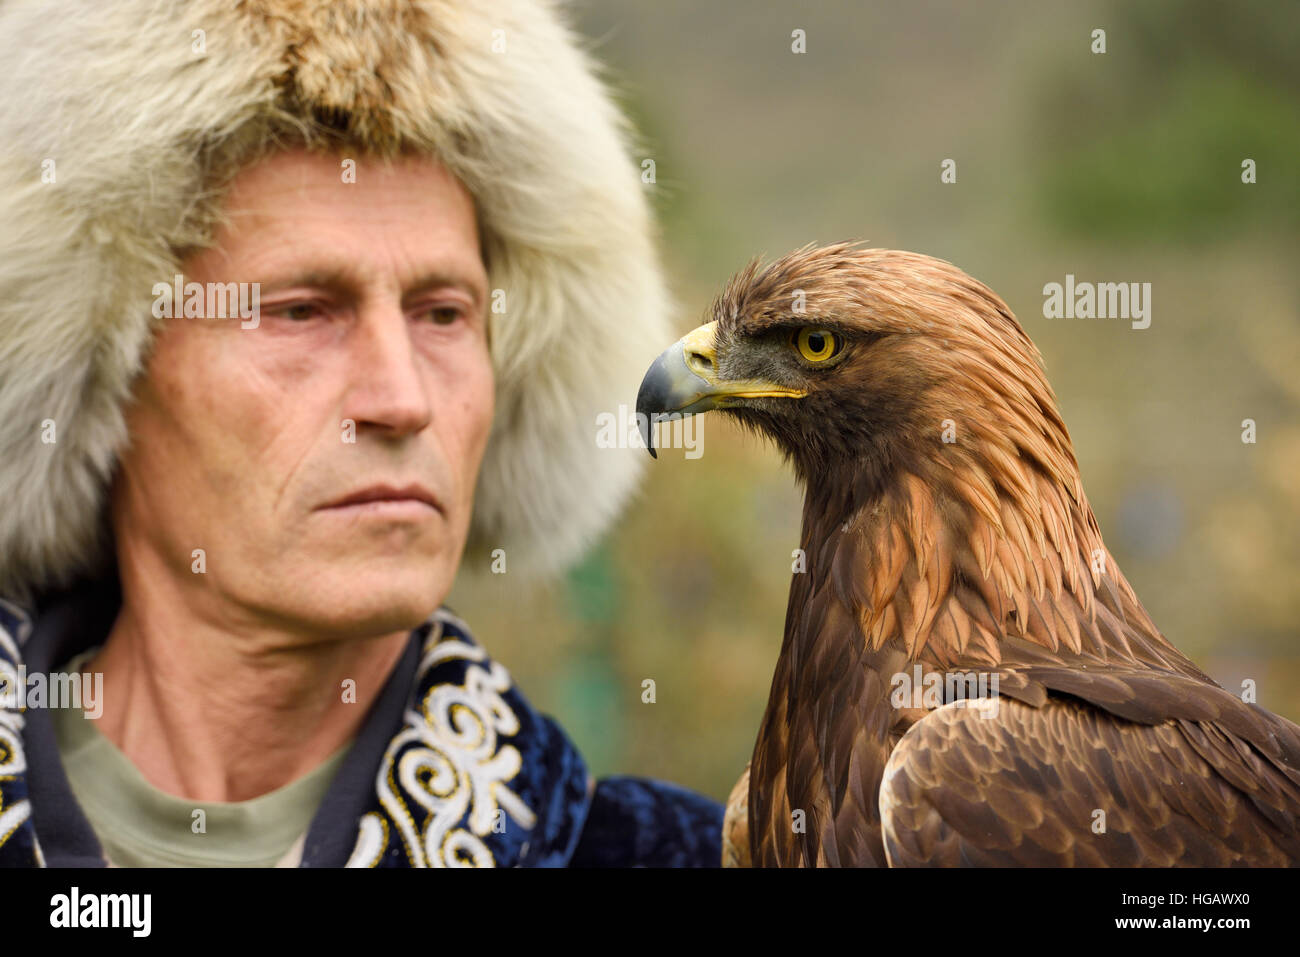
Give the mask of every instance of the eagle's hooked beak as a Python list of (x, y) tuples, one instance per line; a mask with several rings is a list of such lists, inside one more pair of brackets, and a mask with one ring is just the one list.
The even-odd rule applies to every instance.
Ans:
[(639, 389), (636, 407), (638, 422), (646, 447), (652, 457), (658, 457), (653, 445), (653, 423), (674, 414), (693, 414), (727, 406), (736, 399), (768, 396), (803, 397), (807, 391), (788, 388), (769, 381), (753, 379), (725, 380), (717, 376), (716, 341), (717, 324), (716, 320), (692, 330), (658, 356), (650, 366)]

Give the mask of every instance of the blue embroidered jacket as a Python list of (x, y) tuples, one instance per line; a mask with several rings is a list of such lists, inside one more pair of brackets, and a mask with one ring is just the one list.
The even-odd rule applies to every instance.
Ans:
[[(443, 607), (411, 634), (409, 644), (368, 716), (308, 829), (302, 855), (302, 867), (551, 866), (719, 866), (723, 809), (718, 803), (664, 782), (625, 776), (592, 779), (579, 752), (556, 722), (534, 710), (512, 683), (508, 672), (476, 643), (465, 623)], [(59, 756), (52, 719), (45, 708), (23, 709), (23, 695), (3, 693), (19, 687), (19, 667), (44, 674), (106, 638), (121, 602), (117, 582), (78, 587), (42, 607), (34, 622), (16, 606), (0, 602), (0, 866), (105, 867), (104, 852), (72, 793)]]

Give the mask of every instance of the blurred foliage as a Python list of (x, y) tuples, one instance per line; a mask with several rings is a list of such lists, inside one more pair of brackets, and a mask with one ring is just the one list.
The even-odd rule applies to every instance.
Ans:
[[(1114, 4), (1108, 17), (1107, 70), (1061, 72), (1045, 81), (1036, 111), (1044, 131), (1040, 169), (1045, 205), (1043, 220), (1092, 239), (1141, 237), (1160, 240), (1223, 241), (1226, 231), (1253, 231), (1264, 225), (1293, 231), (1300, 227), (1300, 182), (1292, 174), (1300, 154), (1300, 60), (1293, 52), (1300, 41), (1300, 16), (1294, 3), (1259, 4), (1243, 7), (1202, 1)], [(1254, 159), (1258, 176), (1272, 178), (1277, 190), (1242, 190), (1242, 161)]]
[[(683, 0), (584, 0), (575, 19), (642, 134), (638, 157), (655, 159), (657, 183), (646, 187), (658, 213), (680, 331), (695, 326), (727, 277), (756, 254), (777, 255), (806, 242), (858, 238), (947, 258), (1001, 293), (1042, 352), (1107, 544), (1164, 633), (1226, 687), (1254, 678), (1261, 705), (1300, 720), (1300, 587), (1300, 273), (1300, 59), (1300, 3), (1289, 0), (1032, 3), (922, 0), (906, 4), (756, 0), (699, 4)], [(539, 587), (466, 568), (450, 601), (535, 704), (561, 721), (597, 772), (660, 776), (724, 799), (753, 749), (782, 636), (792, 550), (798, 546), (801, 494), (772, 448), (714, 416), (703, 416), (703, 457), (666, 449), (654, 463), (640, 450), (608, 451), (644, 458), (647, 479), (608, 538), (561, 582)], [(1084, 279), (1153, 283), (1153, 326), (1139, 333), (1121, 322), (1044, 320), (1041, 287), (1068, 274)], [(956, 158), (958, 183), (940, 184), (940, 162)], [(1257, 160), (1258, 184), (1242, 185), (1240, 161)], [(1090, 32), (1107, 29), (1107, 54), (1090, 53)], [(807, 54), (789, 52), (794, 28), (806, 30)], [(1240, 442), (1245, 418), (1257, 421), (1257, 444)], [(655, 704), (641, 700), (645, 680), (655, 681)]]

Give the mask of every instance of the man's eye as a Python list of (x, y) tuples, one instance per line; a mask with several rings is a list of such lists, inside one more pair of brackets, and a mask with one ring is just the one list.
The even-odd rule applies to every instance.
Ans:
[(309, 303), (294, 303), (281, 308), (278, 312), (285, 317), (295, 321), (304, 321), (312, 318), (319, 314), (319, 309), (315, 304)]
[(463, 314), (461, 308), (457, 306), (435, 306), (425, 310), (425, 315), (437, 325), (449, 325), (459, 320)]

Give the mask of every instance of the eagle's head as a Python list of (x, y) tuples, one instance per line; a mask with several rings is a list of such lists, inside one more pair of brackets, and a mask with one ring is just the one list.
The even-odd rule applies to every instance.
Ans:
[(931, 480), (959, 465), (997, 474), (1007, 458), (1033, 461), (1073, 486), (1077, 467), (1038, 353), (1003, 301), (990, 289), (947, 262), (909, 252), (841, 245), (802, 248), (762, 268), (756, 261), (733, 277), (711, 308), (711, 320), (683, 337), (656, 359), (641, 385), (637, 407), (653, 455), (651, 423), (668, 415), (720, 409), (777, 442), (804, 482), (851, 471), (857, 481), (879, 488), (904, 471)]
[(951, 264), (914, 253), (839, 245), (798, 250), (764, 268), (755, 262), (734, 277), (712, 307), (712, 318), (657, 357), (641, 385), (637, 406), (649, 442), (653, 417), (720, 409), (775, 441), (793, 463), (806, 491), (801, 542), (809, 565), (793, 575), (786, 639), (817, 642), (818, 629), (853, 623), (869, 649), (903, 648), (910, 661), (923, 655), (939, 667), (999, 662), (1007, 635), (1054, 650), (1147, 661), (1185, 674), (1201, 674), (1161, 636), (1109, 553), (1084, 493), (1071, 443), (1035, 348), (998, 295)]

